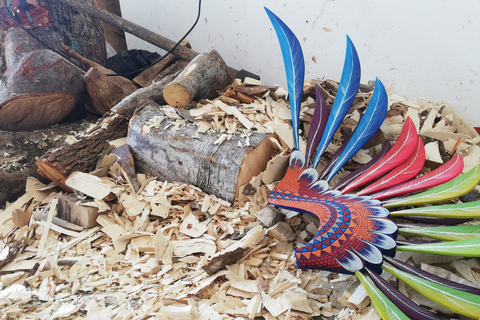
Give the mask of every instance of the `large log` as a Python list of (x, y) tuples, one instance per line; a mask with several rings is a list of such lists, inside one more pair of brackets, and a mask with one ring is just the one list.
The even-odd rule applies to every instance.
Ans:
[[(47, 45), (56, 50), (59, 50), (62, 44), (68, 45), (74, 47), (82, 55), (94, 61), (101, 63), (106, 59), (105, 41), (102, 27), (99, 21), (89, 15), (75, 9), (56, 0), (28, 0), (28, 5), (32, 18), (37, 20), (34, 25), (34, 28), (30, 28), (29, 22), (24, 11), (15, 9), (15, 14), (19, 17), (23, 24), (30, 32)], [(0, 40), (3, 44), (3, 38), (4, 34), (10, 27), (17, 26), (11, 19), (4, 15), (0, 20)], [(0, 73), (4, 73), (7, 67), (0, 62)], [(4, 52), (0, 49), (0, 60), (4, 60)], [(18, 1), (14, 0), (13, 5), (18, 5)], [(86, 0), (78, 0), (78, 2), (86, 2)]]
[(269, 138), (268, 134), (253, 132), (249, 139), (250, 143), (247, 147), (244, 142), (245, 138), (239, 135), (235, 135), (219, 144), (215, 142), (221, 137), (221, 133), (211, 134), (199, 134), (195, 125), (183, 125), (176, 130), (172, 120), (164, 119), (159, 126), (154, 120), (164, 116), (159, 105), (151, 102), (133, 116), (130, 122), (127, 142), (134, 156), (137, 169), (141, 172), (156, 176), (163, 180), (181, 182), (196, 186), (209, 194), (213, 194), (233, 203), (238, 196), (240, 188), (265, 169), (266, 165), (276, 148)]
[(73, 109), (78, 99), (84, 94), (85, 86), (82, 79), (84, 72), (73, 64), (52, 51), (43, 49), (39, 50), (31, 37), (24, 30), (17, 28), (11, 28), (7, 34), (6, 39), (6, 61), (8, 68), (0, 81), (0, 129), (14, 131), (33, 130), (43, 128), (55, 124), (65, 117)]
[(163, 92), (163, 97), (168, 104), (175, 107), (183, 108), (187, 106), (192, 100), (213, 98), (217, 96), (217, 92), (223, 89), (230, 84), (232, 80), (229, 73), (227, 66), (222, 58), (214, 48), (199, 55), (189, 63), (185, 69), (169, 84), (165, 88)]
[(29, 176), (38, 176), (36, 169), (35, 160), (39, 158), (50, 149), (62, 144), (67, 137), (77, 132), (85, 130), (92, 122), (82, 120), (77, 122), (70, 123), (56, 126), (45, 129), (28, 132), (16, 132), (0, 131), (0, 153), (1, 157), (0, 168), (0, 206), (3, 206), (6, 201), (13, 201), (20, 196), (25, 193), (25, 189), (26, 181)]

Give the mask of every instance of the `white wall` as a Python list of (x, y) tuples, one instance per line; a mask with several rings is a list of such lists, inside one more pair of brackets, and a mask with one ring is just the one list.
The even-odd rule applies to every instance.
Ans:
[[(262, 6), (267, 7), (280, 17), (294, 32), (301, 42), (306, 62), (306, 78), (327, 78), (339, 80), (342, 70), (345, 48), (345, 35), (349, 34), (357, 49), (362, 67), (362, 83), (379, 77), (386, 86), (396, 86), (396, 93), (410, 99), (425, 98), (433, 102), (443, 100), (454, 107), (461, 116), (475, 126), (480, 126), (480, 0), (316, 0), (249, 0), (239, 1), (217, 0), (203, 0), (201, 20), (188, 38), (195, 50), (199, 52), (214, 47), (231, 67), (245, 69), (260, 75), (264, 84), (279, 84), (286, 88), (286, 83), (280, 49), (275, 33)], [(197, 0), (120, 0), (123, 17), (162, 35), (176, 41), (188, 30), (195, 20), (198, 4)], [(128, 40), (129, 48), (142, 48), (164, 52), (129, 35)]]

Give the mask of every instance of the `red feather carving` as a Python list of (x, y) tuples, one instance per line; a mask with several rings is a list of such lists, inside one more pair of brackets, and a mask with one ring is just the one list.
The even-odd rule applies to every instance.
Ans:
[(418, 178), (389, 189), (380, 192), (372, 195), (373, 198), (378, 200), (387, 198), (433, 187), (449, 181), (459, 175), (462, 171), (464, 166), (463, 159), (460, 154), (457, 153), (446, 163), (433, 171)]
[(398, 167), (394, 169), (378, 181), (367, 187), (357, 193), (359, 195), (366, 195), (389, 188), (400, 184), (414, 178), (421, 170), (425, 162), (425, 151), (423, 143), (421, 138), (419, 137), (416, 149), (410, 156), (407, 160)]
[(417, 138), (418, 136), (412, 120), (408, 117), (397, 141), (390, 151), (378, 162), (363, 174), (357, 178), (341, 191), (344, 194), (363, 185), (364, 184), (380, 176), (403, 163), (414, 151), (418, 142)]

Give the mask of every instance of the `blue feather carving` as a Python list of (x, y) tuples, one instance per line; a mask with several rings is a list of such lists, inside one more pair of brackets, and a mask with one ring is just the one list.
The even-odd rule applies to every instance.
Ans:
[(336, 131), (350, 108), (357, 93), (360, 83), (360, 65), (358, 56), (355, 48), (349, 37), (347, 35), (347, 46), (345, 60), (340, 83), (324, 133), (316, 154), (312, 167), (316, 168), (322, 156)]
[(388, 97), (385, 89), (378, 77), (376, 80), (375, 89), (369, 104), (362, 118), (342, 153), (335, 163), (335, 164), (326, 179), (329, 182), (339, 170), (375, 133), (379, 129), (385, 118), (388, 107)]
[(303, 92), (303, 88), (305, 68), (303, 53), (299, 41), (293, 33), (284, 22), (268, 9), (264, 8), (276, 32), (280, 45), (286, 72), (287, 82), (290, 103), (293, 131), (295, 144), (295, 148), (299, 149), (299, 117), (301, 105), (301, 100)]

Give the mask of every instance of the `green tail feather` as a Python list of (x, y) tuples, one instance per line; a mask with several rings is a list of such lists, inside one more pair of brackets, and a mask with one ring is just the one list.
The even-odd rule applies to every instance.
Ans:
[(384, 204), (384, 207), (389, 208), (403, 206), (436, 203), (459, 197), (471, 191), (480, 181), (480, 165), (477, 165), (466, 173), (452, 180), (441, 185), (421, 193), (405, 198), (390, 202)]
[[(395, 276), (432, 301), (452, 311), (465, 316), (477, 319), (480, 314), (480, 296), (454, 289), (431, 282), (384, 264), (382, 268)], [(389, 317), (384, 318), (389, 320)]]
[(480, 218), (480, 201), (474, 201), (476, 202), (461, 203), (445, 205), (433, 206), (422, 207), (402, 210), (391, 212), (391, 216), (423, 216), (445, 218), (456, 218), (463, 219)]
[(409, 318), (384, 295), (375, 285), (371, 280), (362, 273), (358, 271), (354, 272), (365, 288), (367, 292), (375, 306), (382, 319), (397, 320), (409, 320)]
[(412, 245), (398, 246), (396, 250), (400, 251), (419, 252), (430, 253), (434, 254), (454, 256), (475, 257), (480, 257), (480, 238), (471, 239), (454, 241), (445, 242), (424, 244)]
[(400, 228), (398, 232), (401, 234), (419, 236), (440, 240), (447, 241), (453, 241), (480, 238), (480, 225), (466, 225), (464, 226), (457, 226), (435, 227), (416, 227)]

